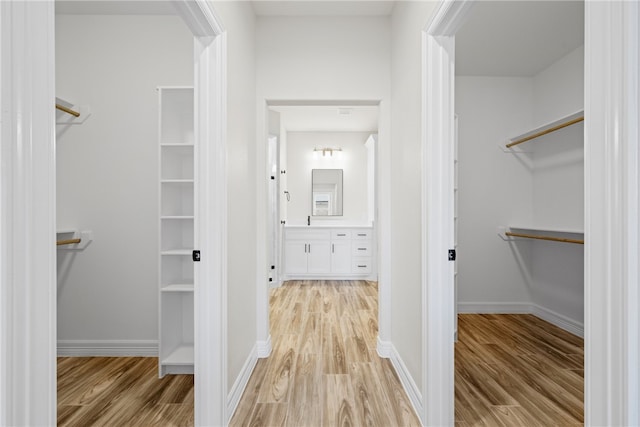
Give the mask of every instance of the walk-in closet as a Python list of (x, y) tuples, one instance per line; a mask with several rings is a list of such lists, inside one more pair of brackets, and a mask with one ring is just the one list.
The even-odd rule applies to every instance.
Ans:
[[(456, 83), (455, 108), (457, 120), (456, 181), (456, 276), (459, 341), (456, 345), (457, 396), (475, 379), (482, 377), (504, 393), (487, 404), (488, 412), (465, 413), (459, 400), (456, 417), (469, 423), (469, 417), (530, 422), (529, 415), (539, 414), (538, 422), (582, 422), (582, 391), (584, 314), (584, 106), (584, 6), (582, 2), (478, 2), (465, 26), (456, 35)], [(525, 391), (512, 388), (481, 369), (488, 366), (507, 372), (536, 372), (540, 378), (524, 377)], [(554, 409), (556, 418), (538, 409), (546, 405)], [(518, 382), (506, 372), (502, 378)]]
[[(193, 413), (193, 377), (165, 374), (193, 374), (193, 330), (194, 154), (193, 35), (169, 2), (129, 2), (56, 2), (56, 91), (58, 105), (56, 134), (57, 182), (58, 271), (57, 306), (58, 370), (58, 420), (61, 425), (87, 425), (118, 422), (145, 424), (163, 420), (170, 424), (173, 416), (169, 407), (176, 413)], [(151, 400), (119, 402), (117, 397), (126, 389), (138, 390), (140, 396), (157, 395)]]

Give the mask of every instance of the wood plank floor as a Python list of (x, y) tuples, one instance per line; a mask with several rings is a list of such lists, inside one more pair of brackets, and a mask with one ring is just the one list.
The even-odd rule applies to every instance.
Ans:
[(378, 357), (376, 351), (378, 304), (376, 283), (363, 281), (291, 281), (270, 292), (272, 351), (270, 358), (259, 360), (230, 425), (239, 427), (276, 426), (418, 426), (419, 422), (401, 385), (389, 361)]
[(456, 426), (571, 426), (583, 424), (584, 345), (583, 340), (532, 315), (497, 315), (459, 314), (459, 341), (456, 345), (455, 376), (455, 414)]
[[(291, 282), (271, 291), (271, 330), (274, 348), (272, 357), (259, 360), (230, 426), (319, 426), (323, 425), (382, 426), (420, 425), (388, 360), (380, 359), (375, 352), (377, 332), (377, 290), (374, 282), (317, 282)], [(583, 340), (530, 315), (466, 315), (459, 315), (459, 341), (456, 345), (455, 382), (456, 426), (570, 426), (583, 424)], [(58, 357), (58, 426), (190, 426), (194, 423), (193, 400), (193, 375), (171, 375), (157, 379), (157, 358)]]
[(193, 375), (168, 375), (162, 379), (158, 379), (157, 358), (131, 357), (59, 357), (58, 362), (58, 410), (57, 421), (59, 426), (192, 426), (194, 422), (194, 412)]

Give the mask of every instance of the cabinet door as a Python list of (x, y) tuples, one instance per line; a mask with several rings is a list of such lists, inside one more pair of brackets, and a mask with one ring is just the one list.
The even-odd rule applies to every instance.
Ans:
[(289, 274), (296, 274), (307, 273), (307, 243), (304, 241), (285, 241), (285, 272)]
[(347, 241), (337, 241), (332, 243), (331, 250), (331, 273), (351, 273), (351, 243), (348, 239)]
[(317, 274), (331, 273), (331, 254), (329, 241), (312, 241), (309, 243), (308, 256), (308, 273)]

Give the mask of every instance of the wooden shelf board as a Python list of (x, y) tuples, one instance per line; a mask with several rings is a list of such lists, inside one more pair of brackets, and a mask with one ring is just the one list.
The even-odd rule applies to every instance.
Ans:
[(179, 346), (159, 363), (163, 365), (190, 365), (194, 364), (194, 348), (193, 344), (184, 344)]
[(163, 286), (161, 289), (162, 292), (193, 292), (194, 290), (194, 284), (192, 283), (190, 284), (171, 284)]

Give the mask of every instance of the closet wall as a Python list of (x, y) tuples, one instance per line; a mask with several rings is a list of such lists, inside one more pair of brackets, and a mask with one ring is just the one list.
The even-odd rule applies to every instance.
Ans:
[(531, 78), (456, 76), (456, 109), (459, 124), (458, 273), (458, 307), (461, 312), (535, 312), (578, 333), (583, 329), (583, 245), (521, 239), (505, 241), (498, 236), (498, 227), (513, 225), (528, 225), (546, 228), (581, 230), (583, 226), (583, 127), (580, 123), (518, 146), (514, 151), (525, 151), (517, 154), (503, 150), (508, 138), (580, 110), (583, 104), (583, 48), (580, 47)]
[(176, 16), (56, 15), (56, 96), (90, 107), (92, 114), (83, 124), (69, 127), (57, 126), (57, 223), (59, 229), (93, 230), (94, 240), (82, 251), (58, 250), (58, 338), (60, 347), (93, 352), (105, 348), (132, 353), (156, 355), (158, 326), (158, 107), (157, 85), (193, 85), (193, 37), (182, 21)]

